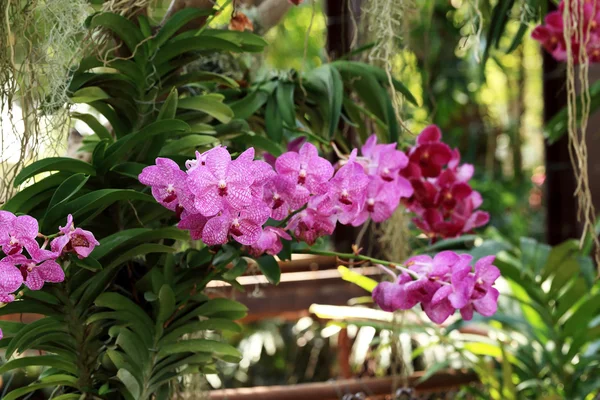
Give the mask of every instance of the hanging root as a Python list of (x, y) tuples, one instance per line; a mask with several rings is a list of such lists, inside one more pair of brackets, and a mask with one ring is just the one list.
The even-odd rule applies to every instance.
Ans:
[(387, 220), (381, 224), (378, 232), (376, 232), (381, 248), (382, 254), (387, 259), (404, 261), (410, 253), (409, 239), (410, 235), (407, 215), (403, 206), (399, 206), (392, 216)]
[[(589, 61), (586, 46), (590, 38), (591, 23), (587, 28), (580, 21), (584, 21), (584, 1), (566, 1), (563, 12), (564, 32), (567, 56), (567, 85), (568, 107), (568, 132), (570, 157), (577, 184), (574, 195), (577, 196), (578, 208), (578, 220), (583, 222), (583, 233), (580, 242), (581, 246), (585, 237), (589, 234), (594, 240), (596, 248), (595, 261), (600, 267), (600, 242), (595, 232), (595, 210), (589, 185), (587, 145), (585, 140), (588, 127), (591, 99), (589, 87)], [(577, 103), (576, 79), (581, 89), (581, 103)], [(572, 37), (579, 43), (579, 50), (576, 55), (572, 46)], [(581, 117), (580, 122), (580, 128), (578, 128), (578, 112)], [(575, 64), (579, 64), (579, 68), (576, 72)]]
[(415, 3), (411, 0), (371, 0), (364, 5), (363, 9), (363, 13), (369, 40), (375, 43), (368, 56), (369, 63), (382, 67), (386, 72), (389, 83), (389, 92), (391, 97), (396, 118), (404, 129), (410, 132), (401, 117), (402, 98), (394, 89), (392, 82), (395, 64), (394, 60), (399, 52), (397, 44), (402, 38), (402, 33), (405, 27), (405, 16), (415, 9)]
[(0, 26), (0, 119), (2, 126), (0, 136), (0, 202), (10, 197), (14, 191), (11, 182), (24, 165), (37, 159), (40, 155), (56, 154), (64, 146), (63, 142), (69, 127), (66, 105), (68, 101), (67, 89), (70, 82), (70, 69), (80, 54), (82, 39), (84, 35), (84, 20), (91, 10), (86, 0), (34, 0), (24, 3), (0, 0), (2, 12)]

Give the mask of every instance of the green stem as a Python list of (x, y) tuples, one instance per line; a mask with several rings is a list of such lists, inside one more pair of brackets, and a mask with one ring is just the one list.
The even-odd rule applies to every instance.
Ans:
[(359, 254), (347, 253), (341, 253), (333, 251), (315, 250), (317, 249), (308, 248), (310, 249), (304, 249), (296, 250), (295, 253), (329, 256), (334, 256), (339, 258), (346, 259), (359, 260), (368, 261), (374, 264), (380, 264), (384, 266), (388, 266), (402, 271), (408, 273), (412, 277), (417, 279), (420, 277), (417, 273), (402, 266), (401, 263), (397, 263), (379, 259)]
[(297, 210), (293, 212), (284, 219), (279, 225), (281, 227), (285, 227), (291, 218), (299, 213), (303, 211), (307, 208), (308, 204), (308, 203), (304, 205), (304, 206)]

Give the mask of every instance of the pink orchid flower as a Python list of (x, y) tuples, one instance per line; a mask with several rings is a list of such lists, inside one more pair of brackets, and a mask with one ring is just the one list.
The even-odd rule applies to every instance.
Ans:
[(56, 237), (51, 243), (51, 249), (57, 256), (62, 254), (71, 253), (75, 253), (80, 259), (88, 257), (93, 250), (99, 243), (91, 232), (80, 228), (75, 228), (72, 215), (69, 213), (65, 227), (59, 227), (60, 236)]
[(154, 166), (145, 167), (138, 178), (141, 183), (151, 187), (153, 197), (162, 205), (169, 210), (175, 211), (179, 203), (184, 182), (186, 181), (187, 177), (186, 173), (180, 169), (176, 162), (166, 158), (157, 158)]

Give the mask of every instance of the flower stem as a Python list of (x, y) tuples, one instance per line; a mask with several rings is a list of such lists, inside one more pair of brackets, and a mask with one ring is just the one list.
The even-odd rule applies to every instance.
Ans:
[(342, 253), (331, 251), (318, 250), (310, 248), (306, 249), (295, 250), (296, 253), (328, 256), (332, 256), (344, 259), (348, 259), (368, 261), (374, 264), (379, 264), (391, 267), (407, 273), (412, 277), (418, 279), (419, 275), (415, 272), (403, 266), (399, 263), (392, 262), (371, 257), (359, 254), (347, 253)]

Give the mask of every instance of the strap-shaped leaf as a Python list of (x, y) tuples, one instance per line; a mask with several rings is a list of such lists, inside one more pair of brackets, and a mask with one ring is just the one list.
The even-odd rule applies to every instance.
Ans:
[(199, 111), (207, 114), (223, 123), (227, 123), (230, 122), (234, 115), (233, 110), (228, 106), (222, 102), (224, 98), (222, 95), (216, 94), (209, 94), (205, 95), (184, 98), (179, 100), (178, 108)]
[(227, 344), (212, 340), (200, 339), (191, 339), (166, 345), (161, 348), (158, 354), (159, 358), (179, 353), (189, 353), (203, 352), (212, 353), (216, 356), (228, 356), (237, 358), (241, 358), (240, 352), (235, 348)]
[(340, 72), (330, 64), (326, 64), (309, 72), (306, 78), (311, 84), (321, 92), (320, 95), (327, 96), (319, 99), (327, 105), (326, 109), (328, 124), (327, 134), (329, 138), (332, 138), (337, 129), (342, 110), (343, 96), (343, 84)]
[(158, 115), (157, 120), (161, 120), (172, 119), (176, 117), (177, 108), (178, 104), (178, 91), (174, 88), (169, 94), (169, 95), (161, 107)]
[[(353, 77), (361, 77), (366, 74), (371, 75), (381, 84), (385, 86), (389, 86), (390, 79), (384, 70), (375, 66), (365, 63), (354, 61), (335, 61), (330, 64), (343, 74), (346, 73)], [(399, 92), (411, 103), (418, 107), (418, 103), (415, 97), (405, 85), (396, 79), (392, 77), (392, 84), (395, 90)]]
[(127, 163), (118, 164), (111, 168), (111, 171), (137, 180), (142, 171), (148, 165), (134, 162), (125, 162)]
[(161, 325), (175, 312), (176, 304), (176, 300), (174, 292), (172, 288), (168, 284), (164, 284), (161, 288), (159, 292), (159, 311), (157, 317), (157, 324)]
[(147, 57), (146, 46), (142, 45), (137, 45), (145, 39), (139, 28), (128, 19), (118, 14), (108, 12), (96, 14), (91, 20), (90, 27), (91, 29), (99, 27), (111, 30), (113, 32), (124, 42), (132, 53), (136, 55), (136, 60), (140, 58)]
[(34, 391), (51, 387), (60, 386), (69, 386), (76, 387), (74, 382), (70, 380), (56, 380), (50, 382), (31, 384), (11, 391), (4, 396), (2, 400), (15, 400), (20, 398), (25, 395)]
[(170, 331), (183, 325), (189, 320), (200, 316), (207, 317), (217, 317), (224, 312), (235, 316), (235, 319), (243, 318), (247, 312), (247, 307), (240, 303), (233, 300), (221, 298), (215, 298), (217, 299), (212, 299), (200, 305), (180, 318), (176, 319), (174, 323), (169, 328)]
[(269, 255), (264, 255), (259, 258), (255, 261), (258, 263), (259, 268), (263, 274), (269, 281), (271, 283), (276, 285), (279, 283), (281, 275), (281, 270), (277, 262), (273, 256)]
[(235, 322), (229, 319), (217, 318), (211, 318), (206, 320), (191, 322), (177, 328), (162, 337), (159, 343), (159, 346), (176, 341), (185, 334), (189, 334), (206, 330), (237, 332), (241, 332), (241, 327)]
[(140, 395), (141, 390), (140, 385), (131, 372), (125, 369), (118, 369), (117, 376), (134, 399), (138, 399)]
[(165, 133), (170, 133), (189, 132), (190, 128), (188, 124), (178, 119), (165, 120), (157, 121), (147, 126), (139, 131), (126, 136), (113, 143), (107, 150), (103, 161), (103, 165), (109, 167), (113, 166), (139, 144), (150, 141), (155, 136)]
[(275, 94), (278, 107), (283, 120), (289, 127), (295, 127), (296, 123), (296, 116), (294, 100), (294, 95), (295, 85), (290, 82), (281, 82), (277, 87)]
[(121, 231), (107, 237), (100, 239), (100, 245), (95, 248), (91, 255), (97, 259), (100, 260), (114, 252), (117, 254), (123, 254), (120, 250), (117, 253), (116, 250), (129, 247), (139, 243), (145, 243), (165, 239), (169, 239), (185, 241), (189, 240), (189, 233), (174, 227), (167, 227), (163, 228), (157, 229), (138, 228)]
[(89, 163), (76, 159), (65, 157), (49, 157), (37, 161), (27, 166), (15, 177), (14, 186), (17, 187), (28, 179), (43, 172), (57, 171), (77, 173), (81, 173), (93, 176), (96, 174), (96, 169)]
[(238, 45), (243, 52), (262, 52), (268, 43), (263, 37), (247, 31), (242, 32), (238, 31), (217, 29), (205, 29), (200, 36), (202, 37), (197, 40), (202, 40), (217, 38), (223, 39)]
[(273, 94), (269, 99), (266, 106), (265, 113), (265, 127), (267, 135), (270, 139), (279, 144), (283, 136), (283, 120), (282, 115), (280, 111), (283, 104), (279, 105), (279, 99)]
[(97, 118), (90, 114), (76, 113), (72, 113), (70, 117), (80, 120), (88, 125), (100, 139), (107, 139), (111, 141), (113, 140), (112, 136), (108, 129), (101, 123), (99, 122)]
[(79, 173), (72, 176), (68, 178), (58, 187), (53, 196), (47, 208), (50, 209), (60, 203), (67, 201), (79, 191), (85, 184), (88, 180), (90, 176), (83, 174)]
[(162, 156), (172, 154), (179, 154), (188, 152), (192, 154), (194, 150), (200, 147), (219, 142), (219, 140), (213, 136), (205, 135), (195, 135), (188, 135), (182, 138), (174, 140), (168, 142), (162, 147), (160, 155)]
[(133, 360), (142, 365), (147, 362), (150, 356), (150, 352), (148, 348), (144, 346), (143, 342), (139, 340), (139, 336), (130, 330), (126, 328), (122, 327), (115, 343), (117, 346), (121, 347), (126, 354)]
[(194, 71), (183, 75), (178, 74), (166, 80), (162, 85), (166, 90), (175, 89), (190, 84), (202, 82), (213, 82), (232, 88), (236, 88), (240, 86), (236, 81), (224, 75), (206, 71)]
[(131, 249), (127, 251), (120, 256), (115, 260), (108, 265), (107, 268), (111, 269), (131, 259), (139, 256), (148, 254), (153, 253), (172, 253), (176, 251), (176, 249), (170, 246), (167, 246), (155, 244), (142, 244)]
[(152, 196), (134, 190), (124, 189), (101, 189), (86, 194), (68, 202), (58, 204), (47, 212), (47, 216), (43, 219), (43, 226), (47, 230), (53, 229), (58, 223), (65, 219), (68, 214), (72, 214), (75, 219), (91, 211), (100, 212), (115, 202), (123, 200), (135, 201), (156, 202)]
[(151, 53), (162, 46), (170, 39), (184, 26), (189, 22), (200, 17), (213, 15), (216, 11), (215, 9), (205, 9), (189, 7), (190, 8), (185, 8), (172, 15), (161, 28), (152, 41), (150, 45)]
[(42, 366), (54, 368), (62, 370), (68, 373), (76, 374), (77, 371), (74, 365), (69, 361), (64, 360), (62, 357), (53, 355), (37, 355), (39, 356), (26, 357), (14, 359), (9, 361), (1, 366), (0, 367), (0, 374), (4, 374), (6, 372), (14, 369), (25, 368), (31, 366)]
[(221, 50), (235, 52), (240, 52), (244, 50), (241, 47), (230, 41), (216, 37), (208, 37), (200, 39), (196, 37), (191, 37), (172, 41), (158, 50), (154, 59), (155, 65), (160, 65), (168, 62), (178, 56), (191, 52), (205, 50)]
[(9, 211), (15, 213), (20, 212), (27, 213), (21, 210), (22, 205), (35, 196), (47, 190), (58, 186), (66, 180), (71, 174), (63, 172), (59, 172), (45, 178), (23, 189), (15, 195), (2, 206), (2, 210)]
[(109, 99), (111, 96), (107, 94), (104, 90), (96, 86), (92, 86), (90, 87), (86, 87), (78, 90), (71, 96), (70, 101), (73, 103), (90, 103), (101, 100)]
[(21, 351), (29, 347), (33, 341), (41, 336), (46, 336), (53, 332), (61, 331), (64, 336), (64, 325), (55, 319), (47, 317), (33, 322), (24, 326), (14, 338), (10, 342), (6, 349), (6, 357), (10, 358), (17, 349)]
[(265, 90), (262, 88), (257, 90), (256, 90), (249, 93), (243, 98), (229, 104), (236, 118), (243, 120), (245, 120), (249, 118), (257, 112), (269, 99), (271, 90)]

